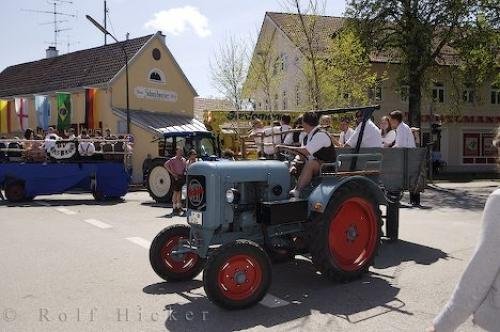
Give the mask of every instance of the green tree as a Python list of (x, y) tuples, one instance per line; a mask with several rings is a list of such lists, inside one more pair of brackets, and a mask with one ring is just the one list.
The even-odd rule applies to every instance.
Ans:
[[(425, 86), (426, 75), (429, 70), (445, 61), (462, 61), (467, 66), (469, 55), (473, 58), (477, 51), (478, 41), (481, 37), (477, 29), (481, 20), (485, 22), (482, 27), (490, 33), (499, 34), (493, 29), (498, 29), (500, 25), (498, 0), (348, 0), (346, 15), (352, 18), (351, 22), (359, 31), (363, 41), (369, 51), (383, 52), (401, 64), (400, 78), (409, 88), (409, 119), (411, 125), (420, 127), (422, 91)], [(499, 49), (489, 49), (487, 42), (479, 53), (485, 53), (497, 59)], [(489, 67), (490, 71), (498, 71), (498, 60), (495, 67)], [(472, 63), (479, 64), (478, 60), (483, 54)], [(477, 77), (485, 80), (485, 75)]]
[(337, 107), (365, 105), (370, 102), (370, 95), (369, 91), (373, 91), (378, 80), (383, 79), (371, 70), (371, 65), (369, 58), (357, 33), (349, 29), (341, 29), (332, 39), (325, 55), (325, 59), (320, 66), (320, 80), (322, 99), (326, 107)]

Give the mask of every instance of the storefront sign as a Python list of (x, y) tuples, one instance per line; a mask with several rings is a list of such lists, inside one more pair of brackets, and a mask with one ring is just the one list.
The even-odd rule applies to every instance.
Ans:
[(135, 94), (137, 98), (157, 101), (172, 102), (176, 102), (177, 100), (177, 93), (172, 91), (163, 90), (159, 89), (143, 87), (136, 87), (135, 90)]
[[(447, 115), (442, 116), (442, 121), (446, 123), (468, 123), (491, 124), (496, 124), (500, 123), (500, 116), (477, 116), (467, 115), (459, 116)], [(420, 120), (424, 123), (432, 122), (432, 119), (430, 115), (422, 115)]]

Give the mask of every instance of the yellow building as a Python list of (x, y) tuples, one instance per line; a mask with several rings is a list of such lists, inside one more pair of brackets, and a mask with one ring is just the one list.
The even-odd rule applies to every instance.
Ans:
[[(38, 127), (35, 105), (35, 95), (49, 96), (50, 105), (49, 125), (56, 126), (57, 120), (56, 93), (71, 93), (71, 125), (78, 130), (83, 128), (103, 130), (107, 128), (117, 135), (126, 134), (127, 130), (126, 117), (126, 100), (124, 55), (122, 49), (126, 51), (129, 61), (129, 87), (131, 130), (134, 140), (133, 171), (133, 181), (137, 183), (142, 181), (142, 164), (147, 155), (158, 156), (158, 144), (151, 142), (171, 126), (203, 129), (203, 125), (193, 118), (193, 101), (197, 94), (166, 45), (164, 36), (160, 31), (155, 34), (58, 56), (56, 49), (48, 48), (46, 59), (7, 67), (0, 75), (0, 100), (9, 101), (8, 108), (9, 125), (2, 124), (1, 128), (8, 128), (0, 135), (10, 137), (22, 135), (22, 126), (23, 114), (16, 113), (14, 100), (22, 98), (26, 100), (27, 122), (23, 125), (34, 129)], [(94, 89), (93, 126), (86, 116), (86, 93), (87, 89)]]

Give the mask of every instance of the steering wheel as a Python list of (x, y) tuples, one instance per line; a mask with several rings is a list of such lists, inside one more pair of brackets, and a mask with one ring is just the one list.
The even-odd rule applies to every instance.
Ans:
[[(294, 155), (295, 156), (297, 155), (303, 158), (298, 162), (303, 163), (304, 163), (304, 161), (308, 159), (308, 156), (307, 156), (303, 153), (299, 151), (294, 149), (290, 149), (286, 146), (282, 145), (280, 145), (279, 153), (286, 158), (283, 159), (290, 161), (294, 161), (295, 159)], [(291, 154), (293, 154), (293, 158), (290, 157), (292, 157)], [(284, 153), (285, 151), (289, 153)]]

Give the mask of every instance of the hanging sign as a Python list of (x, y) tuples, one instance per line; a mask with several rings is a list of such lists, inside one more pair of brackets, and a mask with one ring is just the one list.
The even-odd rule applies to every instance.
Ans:
[(68, 159), (74, 156), (76, 152), (76, 144), (71, 142), (53, 142), (53, 144), (45, 144), (50, 146), (47, 147), (47, 152), (48, 152), (50, 156), (56, 159)]
[(137, 98), (157, 101), (172, 102), (176, 102), (177, 100), (177, 93), (172, 91), (163, 90), (159, 89), (143, 87), (136, 87), (135, 90), (135, 94)]

